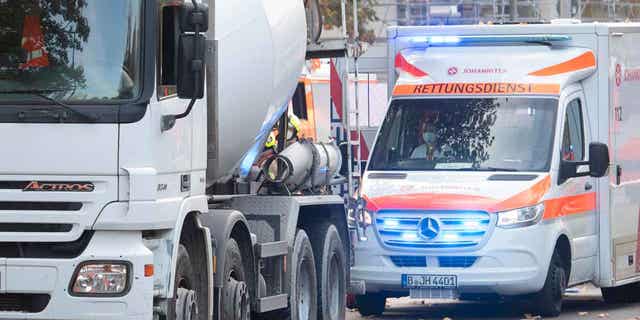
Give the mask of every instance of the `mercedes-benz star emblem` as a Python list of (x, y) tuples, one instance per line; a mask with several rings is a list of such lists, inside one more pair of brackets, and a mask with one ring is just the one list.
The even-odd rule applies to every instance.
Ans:
[(420, 236), (426, 239), (431, 240), (437, 237), (440, 231), (440, 226), (438, 221), (434, 218), (426, 217), (421, 220), (419, 226), (419, 232)]

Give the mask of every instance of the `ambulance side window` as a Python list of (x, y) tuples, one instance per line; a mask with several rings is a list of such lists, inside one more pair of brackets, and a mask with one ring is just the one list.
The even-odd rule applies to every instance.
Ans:
[(584, 160), (584, 155), (585, 155), (583, 119), (581, 102), (580, 99), (573, 99), (567, 106), (564, 124), (561, 154), (563, 161), (580, 161)]

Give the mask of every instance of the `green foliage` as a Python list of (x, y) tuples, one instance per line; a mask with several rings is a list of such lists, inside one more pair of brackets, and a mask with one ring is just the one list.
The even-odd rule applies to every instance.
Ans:
[[(85, 81), (82, 67), (73, 66), (73, 51), (83, 51), (83, 43), (87, 41), (90, 31), (87, 19), (83, 16), (82, 11), (87, 5), (86, 0), (10, 0), (0, 4), (0, 57), (0, 63), (4, 69), (0, 75), (0, 79), (17, 80), (22, 83), (29, 83), (31, 87), (42, 88), (55, 88), (82, 87)], [(33, 69), (21, 70), (17, 68), (18, 64), (24, 62), (25, 52), (21, 46), (25, 16), (34, 15), (39, 17), (50, 66), (45, 78), (40, 69)]]
[[(358, 0), (359, 40), (362, 41), (372, 43), (375, 39), (375, 35), (374, 30), (369, 28), (369, 23), (378, 21), (379, 19), (374, 8), (377, 4), (377, 0)], [(320, 0), (325, 29), (337, 28), (342, 26), (341, 0)], [(352, 38), (354, 37), (353, 30), (353, 0), (346, 0), (347, 16), (347, 29), (348, 35)]]

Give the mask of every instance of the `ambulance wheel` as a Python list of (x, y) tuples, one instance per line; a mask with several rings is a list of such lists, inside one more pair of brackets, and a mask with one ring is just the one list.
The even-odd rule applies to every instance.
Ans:
[(541, 291), (535, 294), (533, 301), (534, 305), (534, 311), (539, 315), (543, 317), (555, 317), (559, 316), (562, 310), (562, 304), (563, 296), (567, 286), (568, 281), (567, 272), (562, 265), (562, 261), (557, 251), (553, 255), (544, 285)]
[(340, 320), (345, 319), (346, 307), (346, 275), (347, 265), (344, 245), (337, 228), (332, 224), (323, 224), (318, 227), (311, 230), (311, 241), (316, 259), (316, 264), (318, 291), (318, 320)]
[(363, 316), (377, 316), (382, 315), (385, 309), (386, 305), (386, 298), (383, 294), (379, 293), (368, 293), (364, 295), (360, 295), (356, 296), (356, 302), (359, 312)]
[(640, 301), (640, 283), (633, 283), (621, 286), (605, 288), (601, 288), (603, 299), (606, 303), (612, 304), (621, 303), (629, 303), (636, 302)]
[(316, 267), (314, 259), (313, 248), (305, 230), (298, 230), (294, 243), (292, 258), (292, 268), (290, 278), (290, 316), (292, 320), (316, 320), (318, 312)]

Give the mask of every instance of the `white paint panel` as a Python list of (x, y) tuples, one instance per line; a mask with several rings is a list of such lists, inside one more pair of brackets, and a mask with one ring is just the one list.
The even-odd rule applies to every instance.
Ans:
[(610, 37), (610, 48), (611, 52), (610, 73), (611, 102), (610, 109), (611, 125), (609, 129), (612, 140), (612, 167), (610, 173), (611, 199), (611, 240), (614, 246), (615, 270), (615, 280), (621, 280), (639, 274), (640, 264), (634, 260), (631, 266), (628, 260), (630, 256), (634, 256), (637, 249), (637, 241), (632, 241), (638, 238), (640, 213), (640, 131), (637, 126), (640, 121), (640, 100), (637, 95), (640, 90), (640, 53), (637, 49), (637, 45), (640, 40), (640, 31), (634, 32), (622, 32)]
[(1, 123), (0, 128), (0, 149), (2, 153), (0, 160), (0, 174), (15, 175), (19, 174), (32, 175), (117, 175), (117, 155), (118, 141), (117, 124), (62, 124), (58, 123), (48, 124), (13, 124)]

